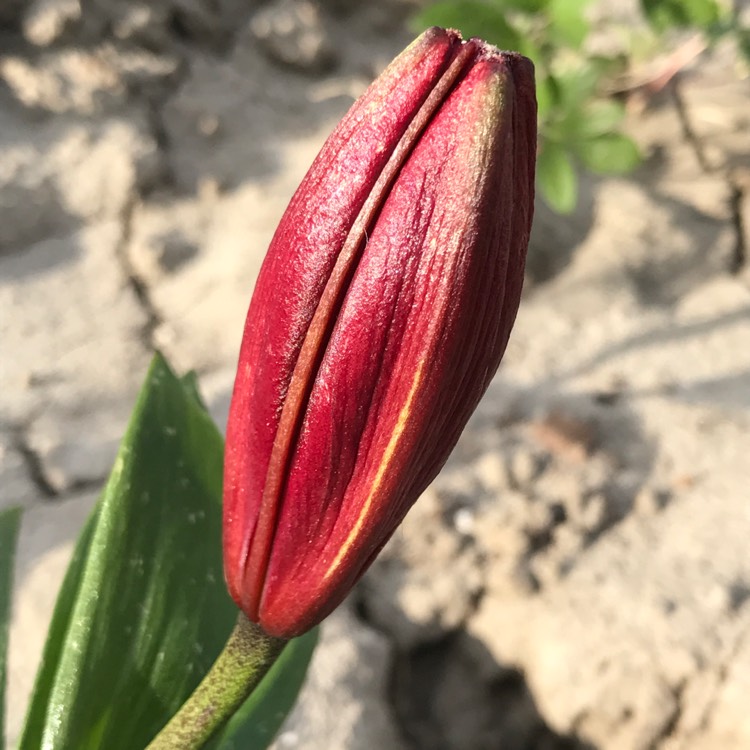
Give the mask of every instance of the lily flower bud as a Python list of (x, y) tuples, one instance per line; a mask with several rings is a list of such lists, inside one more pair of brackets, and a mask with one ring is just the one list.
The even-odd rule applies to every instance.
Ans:
[(518, 308), (533, 207), (536, 142), (536, 106), (532, 63), (518, 54), (502, 52), (476, 39), (463, 42), (457, 32), (432, 28), (401, 53), (360, 98), (330, 136), (287, 208), (268, 251), (249, 307), (228, 423), (224, 479), (224, 564), (230, 594), (247, 616), (273, 636), (292, 637), (317, 624), (341, 602), (446, 460), (501, 361)]

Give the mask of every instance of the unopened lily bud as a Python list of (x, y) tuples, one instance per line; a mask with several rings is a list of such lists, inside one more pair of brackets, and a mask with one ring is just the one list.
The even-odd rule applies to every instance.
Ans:
[(270, 245), (249, 309), (228, 422), (224, 480), (224, 560), (229, 592), (246, 615), (272, 635), (291, 638), (318, 623), (341, 602), (446, 460), (501, 361), (518, 308), (533, 207), (536, 142), (536, 109), (532, 63), (518, 54), (501, 52), (477, 39), (464, 42), (456, 32), (432, 28), (406, 49), (365, 92), (330, 136), (289, 205)]

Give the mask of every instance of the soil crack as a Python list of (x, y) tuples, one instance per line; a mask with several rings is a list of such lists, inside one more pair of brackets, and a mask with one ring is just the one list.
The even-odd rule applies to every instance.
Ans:
[(156, 342), (156, 331), (163, 324), (164, 320), (161, 314), (152, 300), (148, 284), (135, 270), (129, 256), (129, 246), (132, 238), (134, 214), (139, 202), (139, 198), (134, 196), (127, 201), (120, 218), (121, 226), (121, 234), (115, 250), (115, 256), (119, 263), (127, 285), (131, 290), (146, 319), (140, 331), (141, 341), (148, 350), (153, 351), (157, 349)]
[(45, 470), (43, 459), (33, 448), (25, 433), (24, 427), (18, 427), (15, 432), (14, 447), (23, 459), (27, 473), (29, 477), (39, 493), (44, 497), (48, 499), (58, 498), (60, 494), (49, 479)]
[(674, 77), (669, 88), (673, 103), (686, 141), (692, 149), (702, 171), (709, 175), (720, 175), (725, 182), (729, 193), (728, 208), (731, 222), (735, 235), (734, 247), (727, 269), (731, 275), (739, 275), (747, 265), (747, 229), (743, 215), (743, 208), (746, 197), (744, 186), (731, 169), (727, 169), (711, 163), (706, 152), (703, 140), (694, 127), (688, 106), (682, 93), (679, 77)]

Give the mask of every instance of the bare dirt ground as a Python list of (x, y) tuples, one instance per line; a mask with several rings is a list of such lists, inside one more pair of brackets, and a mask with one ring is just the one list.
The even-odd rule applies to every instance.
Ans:
[[(629, 124), (648, 158), (629, 178), (585, 180), (582, 201), (573, 217), (557, 217), (539, 203), (524, 302), (504, 365), (451, 460), (343, 610), (328, 621), (304, 697), (276, 743), (277, 750), (462, 750), (590, 748), (605, 750), (739, 750), (750, 746), (750, 470), (750, 219), (750, 80), (738, 69), (730, 49), (701, 57)], [(329, 130), (368, 82), (410, 38), (401, 22), (412, 6), (395, 1), (352, 8), (345, 2), (172, 0), (144, 3), (121, 0), (0, 0), (0, 506), (26, 506), (11, 635), (9, 737), (17, 736), (57, 587), (74, 538), (105, 477), (153, 348), (161, 348), (179, 369), (196, 368), (217, 420), (224, 420), (244, 316), (262, 255), (287, 201)]]

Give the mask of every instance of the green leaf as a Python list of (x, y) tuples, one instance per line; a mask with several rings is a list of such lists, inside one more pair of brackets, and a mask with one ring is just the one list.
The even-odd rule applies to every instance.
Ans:
[(591, 61), (587, 61), (574, 69), (567, 70), (554, 76), (554, 81), (557, 105), (564, 111), (569, 111), (581, 106), (595, 94), (600, 75), (596, 65), (592, 64)]
[(583, 163), (590, 171), (600, 174), (620, 174), (629, 172), (640, 163), (641, 159), (640, 151), (634, 141), (626, 136), (616, 133), (609, 133), (581, 144), (575, 151)]
[(551, 0), (498, 0), (497, 5), (505, 9), (510, 9), (520, 11), (526, 13), (536, 13), (545, 9), (549, 4)]
[(201, 408), (207, 411), (207, 408), (200, 392), (197, 373), (193, 370), (191, 370), (181, 377), (180, 381), (187, 395), (191, 396)]
[(746, 62), (750, 62), (750, 29), (740, 28), (736, 30), (738, 47)]
[(653, 27), (661, 32), (673, 27), (684, 27), (695, 26), (707, 28), (718, 22), (722, 15), (721, 10), (716, 0), (641, 0), (641, 5), (645, 15)]
[(550, 113), (555, 99), (554, 82), (551, 76), (540, 76), (537, 81), (537, 85), (536, 89), (537, 99), (538, 115), (540, 122), (544, 121)]
[(563, 117), (556, 122), (550, 123), (547, 127), (547, 133), (552, 139), (560, 144), (576, 148), (581, 144), (586, 144), (592, 139), (614, 132), (624, 117), (624, 109), (618, 102), (605, 100), (601, 100), (588, 103), (579, 108), (574, 108), (563, 113)]
[(78, 540), (62, 584), (56, 603), (42, 656), (26, 718), (24, 732), (18, 750), (40, 748), (45, 724), (47, 710), (58, 666), (66, 645), (65, 638), (78, 592), (93, 533), (98, 519), (98, 506), (89, 518)]
[(221, 484), (222, 440), (206, 411), (198, 404), (193, 387), (185, 387), (157, 354), (141, 392), (115, 464), (95, 516), (86, 527), (59, 597), (20, 750), (129, 750), (144, 747), (192, 691), (223, 646), (236, 618), (236, 608), (224, 590), (221, 559)]
[(7, 672), (7, 650), (10, 614), (12, 595), (13, 571), (17, 540), (21, 519), (21, 508), (11, 508), (0, 512), (0, 747), (5, 747), (4, 739), (5, 735), (5, 695)]
[(590, 103), (582, 110), (580, 134), (587, 138), (597, 137), (614, 131), (621, 123), (625, 115), (625, 109), (621, 103), (611, 100), (599, 100)]
[(312, 655), (318, 639), (318, 628), (291, 641), (284, 649), (277, 661), (260, 684), (222, 731), (208, 746), (211, 750), (265, 750), (272, 741), (295, 702), (303, 684)]
[(517, 45), (514, 50), (529, 58), (535, 65), (537, 75), (541, 75), (541, 71), (547, 66), (541, 48), (534, 43), (530, 36), (518, 33)]
[(590, 0), (550, 0), (548, 11), (553, 37), (572, 47), (578, 48), (584, 41), (589, 31), (589, 25), (584, 12), (586, 7), (590, 4)]
[(520, 50), (524, 45), (524, 39), (513, 26), (509, 24), (499, 6), (489, 4), (480, 0), (449, 0), (431, 5), (421, 12), (416, 19), (417, 28), (422, 29), (435, 25), (447, 28), (454, 28), (460, 30), (464, 38), (479, 37), (502, 49), (511, 50)]
[(548, 204), (556, 211), (563, 214), (570, 213), (575, 207), (577, 199), (577, 177), (570, 157), (566, 150), (558, 144), (551, 141), (545, 141), (537, 161), (537, 175), (540, 192)]

